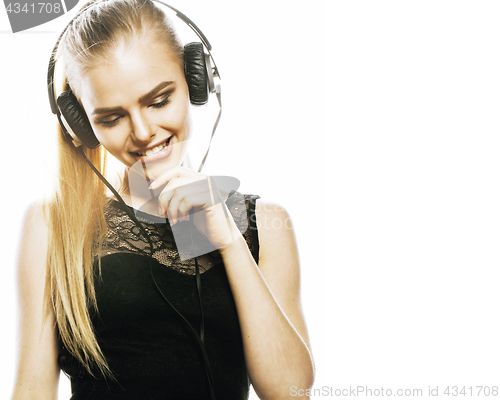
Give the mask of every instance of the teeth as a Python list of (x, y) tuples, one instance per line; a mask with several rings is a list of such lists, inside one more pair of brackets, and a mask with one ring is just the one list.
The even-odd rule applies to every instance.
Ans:
[(167, 146), (170, 140), (170, 137), (167, 141), (155, 147), (144, 152), (139, 152), (138, 154), (142, 156), (149, 156), (157, 153)]

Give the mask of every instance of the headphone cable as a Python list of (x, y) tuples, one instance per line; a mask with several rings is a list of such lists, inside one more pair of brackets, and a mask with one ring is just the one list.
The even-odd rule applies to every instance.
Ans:
[[(161, 290), (153, 274), (152, 263), (154, 248), (153, 243), (143, 224), (139, 221), (126, 204), (123, 199), (103, 175), (99, 172), (88, 158), (81, 145), (78, 148), (86, 161), (99, 178), (108, 188), (118, 200), (127, 214), (142, 232), (150, 247), (149, 264), (150, 272), (154, 286), (160, 295), (172, 309), (186, 324), (192, 332), (200, 348), (206, 377), (211, 400), (216, 400), (213, 384), (213, 377), (209, 360), (204, 344), (204, 318), (201, 297), (201, 281), (198, 262), (195, 256), (196, 277), (197, 289), (201, 312), (200, 333), (200, 337), (194, 328), (189, 322), (174, 306), (168, 299)], [(190, 225), (190, 232), (192, 245), (194, 251), (194, 244)]]

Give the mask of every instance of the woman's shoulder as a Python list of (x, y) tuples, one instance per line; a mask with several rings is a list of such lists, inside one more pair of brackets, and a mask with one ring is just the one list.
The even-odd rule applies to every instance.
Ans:
[(22, 229), (22, 233), (23, 237), (27, 235), (30, 236), (34, 235), (38, 237), (48, 235), (48, 215), (47, 210), (48, 204), (42, 200), (38, 199), (31, 202), (26, 208), (24, 212), (23, 222)]
[(286, 237), (290, 237), (294, 235), (291, 217), (287, 209), (281, 204), (277, 202), (265, 199), (259, 198), (256, 202), (255, 210), (257, 227), (262, 238), (275, 241), (279, 237), (283, 238)]
[(277, 202), (262, 198), (258, 195), (254, 194), (244, 194), (240, 192), (235, 192), (225, 201), (238, 227), (244, 236), (248, 243), (252, 244), (253, 252), (256, 260), (259, 260), (260, 256), (268, 252), (275, 252), (277, 248), (288, 248), (295, 247), (295, 240), (292, 222), (289, 214), (285, 207)]
[(255, 204), (255, 199), (260, 197), (256, 195), (245, 194), (241, 192), (233, 190), (229, 193), (227, 198), (225, 202), (233, 218), (242, 231), (244, 227), (246, 230), (246, 225), (250, 216), (249, 212), (253, 211), (252, 210), (252, 204)]
[[(256, 200), (255, 211), (255, 217), (259, 238), (259, 257), (260, 261), (275, 260), (277, 256), (280, 262), (286, 260), (288, 265), (294, 264), (298, 259), (298, 255), (295, 234), (290, 214), (284, 206), (277, 202), (260, 198)], [(263, 272), (264, 264), (260, 262), (259, 266)], [(270, 264), (276, 264), (272, 262)]]
[(36, 200), (29, 204), (25, 210), (21, 230), (21, 234), (19, 239), (18, 252), (19, 262), (27, 268), (34, 268), (38, 263), (32, 261), (40, 260), (44, 261), (44, 256), (47, 251), (49, 233), (47, 219), (46, 204), (40, 200)]
[[(34, 310), (35, 308), (42, 309), (43, 295), (45, 285), (46, 267), (46, 262), (49, 239), (48, 229), (44, 214), (44, 203), (39, 201), (35, 201), (26, 208), (17, 247), (16, 273), (17, 277), (19, 297), (22, 301), (21, 307), (31, 307), (30, 310)], [(39, 302), (30, 305), (23, 302), (27, 299), (35, 299), (35, 294)]]
[(290, 215), (284, 206), (277, 202), (262, 198), (256, 194), (247, 194), (237, 191), (232, 191), (229, 195), (226, 201), (228, 208), (237, 221), (250, 220), (250, 222), (256, 222), (258, 229), (278, 229), (283, 227), (291, 229), (292, 228)]

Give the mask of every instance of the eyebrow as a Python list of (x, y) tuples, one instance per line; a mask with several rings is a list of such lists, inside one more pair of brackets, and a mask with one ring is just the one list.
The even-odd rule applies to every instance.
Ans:
[[(171, 81), (164, 81), (159, 84), (149, 92), (139, 98), (139, 103), (143, 102), (147, 99), (154, 96), (155, 95), (160, 91), (166, 87), (170, 86), (175, 82)], [(93, 110), (92, 115), (102, 114), (105, 113), (114, 112), (122, 109), (123, 108), (119, 106), (117, 107), (111, 107), (97, 108)]]

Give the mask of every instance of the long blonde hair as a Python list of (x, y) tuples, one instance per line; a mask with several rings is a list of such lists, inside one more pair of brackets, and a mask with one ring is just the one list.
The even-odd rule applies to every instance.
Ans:
[[(94, 263), (96, 259), (100, 268), (99, 256), (107, 229), (104, 213), (106, 198), (105, 186), (89, 167), (77, 148), (70, 143), (59, 129), (58, 145), (59, 153), (59, 183), (54, 195), (45, 205), (48, 218), (49, 240), (47, 260), (46, 309), (53, 308), (61, 340), (66, 349), (95, 377), (96, 368), (106, 377), (113, 377), (112, 372), (97, 342), (91, 320), (91, 311), (98, 312), (94, 287)], [(63, 53), (67, 81), (79, 98), (79, 77), (104, 57), (118, 45), (139, 39), (145, 35), (156, 40), (164, 40), (182, 64), (182, 46), (164, 13), (149, 0), (110, 0), (90, 2), (83, 6), (85, 10), (71, 23), (60, 46)], [(92, 150), (85, 149), (87, 156), (97, 169), (104, 175), (106, 171), (106, 150), (101, 147)]]

